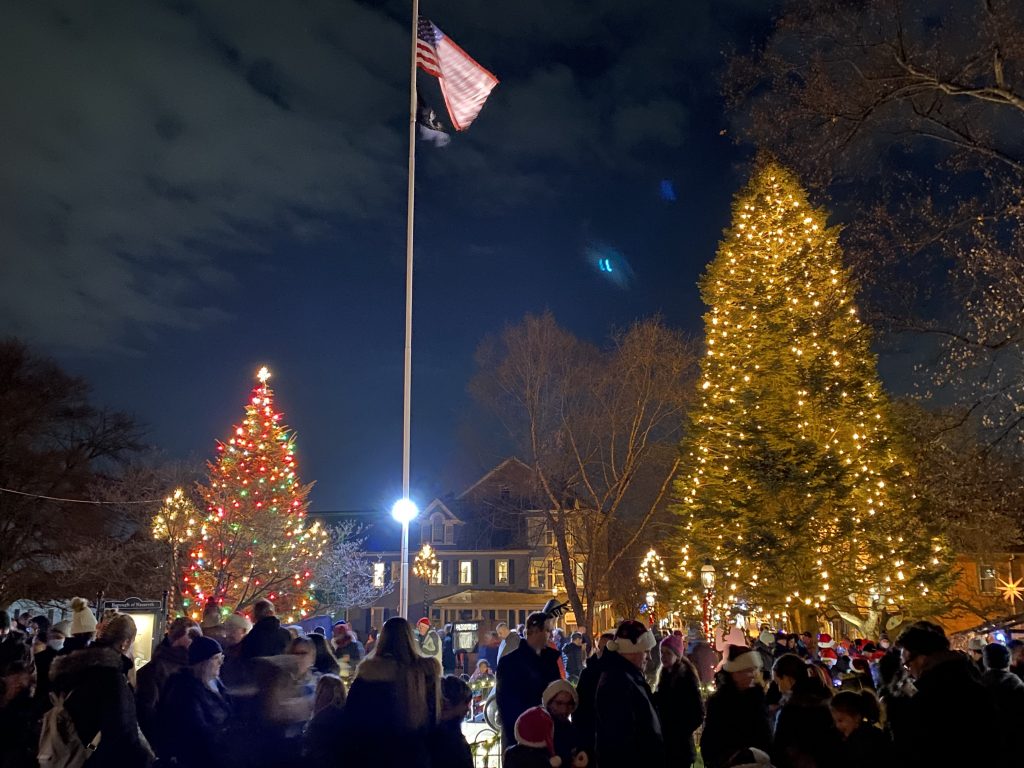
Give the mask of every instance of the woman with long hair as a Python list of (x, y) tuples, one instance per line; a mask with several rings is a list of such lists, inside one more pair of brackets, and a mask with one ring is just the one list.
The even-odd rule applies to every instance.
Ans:
[(668, 765), (683, 768), (690, 766), (696, 758), (693, 734), (703, 721), (704, 711), (697, 670), (685, 655), (682, 637), (673, 634), (666, 637), (660, 643), (660, 665), (654, 695), (654, 700), (662, 725)]
[(859, 766), (869, 766), (873, 768), (890, 768), (895, 765), (891, 740), (878, 726), (881, 714), (879, 701), (872, 690), (865, 689), (860, 691), (847, 690), (838, 692), (831, 700), (830, 707), (833, 719), (842, 741), (839, 751), (839, 765), (843, 768), (855, 768)]
[(303, 755), (314, 764), (326, 764), (335, 759), (344, 746), (338, 735), (344, 723), (344, 710), (347, 699), (347, 693), (344, 682), (337, 674), (323, 674), (317, 682), (313, 707), (313, 715), (305, 729)]
[(758, 680), (761, 666), (760, 654), (745, 646), (730, 644), (720, 670), (715, 676), (716, 690), (707, 700), (707, 711), (700, 743), (702, 757), (706, 768), (725, 768), (733, 755), (743, 749), (755, 748), (767, 751), (770, 747), (771, 735), (764, 689)]
[(306, 636), (308, 640), (312, 642), (316, 652), (313, 668), (318, 675), (340, 675), (340, 666), (329, 644), (324, 636), (315, 633)]
[[(362, 757), (367, 764), (408, 768), (430, 765), (428, 739), (437, 723), (440, 711), (440, 664), (435, 658), (422, 656), (409, 624), (403, 617), (393, 617), (384, 624), (373, 652), (359, 664), (349, 690), (346, 707), (345, 726), (348, 757), (357, 761)], [(389, 749), (382, 754), (380, 747), (384, 743)]]
[(824, 768), (835, 764), (840, 740), (829, 709), (829, 703), (833, 694), (830, 677), (824, 671), (794, 654), (784, 654), (774, 662), (773, 677), (782, 696), (774, 727), (772, 755), (773, 763), (778, 768)]

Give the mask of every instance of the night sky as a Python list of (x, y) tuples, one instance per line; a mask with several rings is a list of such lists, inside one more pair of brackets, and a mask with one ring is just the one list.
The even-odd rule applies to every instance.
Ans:
[[(298, 431), (300, 475), (317, 483), (311, 500), (314, 511), (389, 505), (400, 489), (409, 5), (405, 2), (42, 1), (6, 4), (0, 38), (0, 180), (0, 332), (18, 335), (92, 383), (96, 402), (135, 413), (166, 458), (205, 458), (239, 418), (257, 367), (267, 364), (288, 424)], [(497, 455), (465, 457), (457, 437), (471, 413), (466, 389), (479, 339), (532, 312), (549, 309), (571, 330), (594, 341), (636, 318), (660, 312), (670, 324), (698, 334), (703, 310), (695, 283), (713, 253), (753, 148), (734, 144), (718, 90), (725, 51), (745, 47), (767, 31), (771, 5), (758, 0), (604, 0), (501, 3), (425, 0), (420, 11), (501, 80), (474, 126), (444, 149), (418, 146), (413, 429), (413, 493), (421, 498), (453, 489)], [(443, 114), (437, 82), (420, 74), (421, 93)], [(598, 270), (597, 258), (612, 258), (613, 275)]]

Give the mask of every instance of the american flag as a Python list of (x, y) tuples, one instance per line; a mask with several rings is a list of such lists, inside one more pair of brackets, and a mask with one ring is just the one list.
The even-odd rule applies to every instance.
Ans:
[(453, 126), (460, 131), (465, 130), (478, 115), (491, 91), (498, 83), (497, 78), (481, 66), (427, 19), (420, 17), (418, 21), (416, 60), (417, 65), (427, 73), (438, 78)]

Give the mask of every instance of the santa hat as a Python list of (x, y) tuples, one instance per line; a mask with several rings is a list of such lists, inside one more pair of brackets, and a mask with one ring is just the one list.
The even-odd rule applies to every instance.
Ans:
[(833, 665), (838, 662), (838, 656), (836, 652), (833, 648), (823, 648), (820, 652), (820, 657), (823, 663), (831, 667)]
[(84, 598), (76, 597), (71, 600), (72, 613), (71, 628), (71, 635), (91, 633), (96, 632), (97, 621), (95, 616), (89, 606), (88, 601)]
[(834, 642), (831, 636), (825, 633), (818, 634), (818, 646), (821, 648), (831, 648), (834, 646)]
[(620, 637), (616, 637), (606, 643), (606, 649), (618, 653), (627, 653), (648, 652), (657, 646), (657, 640), (651, 631), (647, 630), (634, 641)]
[(526, 710), (515, 722), (514, 731), (516, 741), (520, 746), (542, 749), (546, 749), (549, 756), (549, 764), (554, 768), (561, 766), (561, 760), (555, 753), (553, 740), (554, 736), (554, 722), (549, 713), (542, 707), (537, 706)]
[(430, 626), (430, 622), (429, 618), (425, 617), (419, 619), (416, 625), (417, 627), (423, 625), (425, 625)]
[(736, 672), (761, 669), (762, 665), (760, 654), (745, 646), (733, 645), (729, 645), (726, 656), (721, 668), (727, 672)]

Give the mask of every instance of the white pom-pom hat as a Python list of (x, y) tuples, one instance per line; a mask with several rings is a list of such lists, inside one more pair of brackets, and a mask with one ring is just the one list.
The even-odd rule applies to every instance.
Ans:
[(537, 706), (526, 710), (515, 722), (514, 733), (516, 741), (519, 745), (526, 747), (546, 749), (549, 756), (549, 764), (554, 768), (560, 768), (562, 760), (554, 753), (554, 722), (550, 715), (543, 707)]
[(631, 641), (625, 638), (617, 637), (607, 642), (605, 649), (622, 654), (629, 653), (648, 652), (657, 646), (657, 641), (653, 633), (649, 629), (646, 632), (638, 637), (636, 641)]

